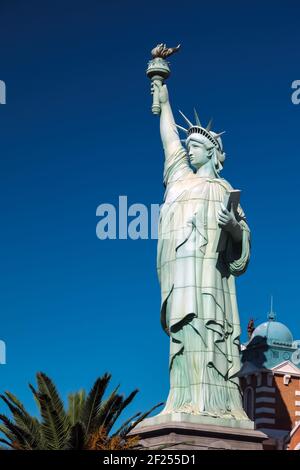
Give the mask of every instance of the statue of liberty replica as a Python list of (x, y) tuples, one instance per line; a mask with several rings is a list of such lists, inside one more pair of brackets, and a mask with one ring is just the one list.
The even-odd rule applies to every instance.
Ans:
[[(160, 117), (160, 131), (165, 157), (163, 180), (165, 189), (164, 200), (160, 211), (157, 258), (157, 268), (161, 289), (161, 324), (170, 340), (169, 372), (170, 376), (170, 391), (163, 411), (158, 415), (147, 419), (138, 425), (136, 430), (142, 446), (154, 449), (160, 446), (182, 449), (236, 449), (261, 450), (265, 435), (254, 429), (254, 423), (250, 421), (243, 409), (238, 374), (240, 370), (240, 349), (239, 340), (241, 332), (234, 279), (246, 271), (250, 255), (250, 231), (243, 211), (239, 203), (240, 191), (233, 188), (221, 175), (225, 159), (221, 133), (213, 132), (211, 120), (205, 127), (201, 122), (196, 111), (191, 121), (180, 111), (185, 125), (176, 125), (171, 107), (167, 87), (164, 82), (170, 73), (169, 63), (165, 59), (180, 48), (167, 48), (165, 44), (160, 44), (152, 50), (152, 60), (148, 63), (147, 74), (150, 79), (153, 97), (152, 112)], [(184, 140), (178, 133), (183, 132)]]
[[(220, 134), (211, 130), (211, 121), (206, 127), (202, 124), (195, 109), (192, 121), (180, 112), (186, 126), (175, 124), (167, 87), (163, 82), (170, 72), (165, 58), (175, 52), (180, 47), (169, 49), (162, 43), (152, 50), (153, 57), (146, 72), (152, 81), (153, 104), (152, 111), (160, 116), (160, 131), (165, 157), (163, 180), (165, 191), (164, 199), (160, 214), (157, 262), (157, 268), (161, 289), (161, 323), (170, 340), (170, 392), (162, 414), (182, 413), (240, 420), (248, 420), (243, 408), (237, 375), (240, 369), (239, 339), (241, 331), (236, 297), (235, 278), (246, 271), (250, 254), (250, 231), (243, 211), (239, 204), (239, 191), (234, 191), (229, 182), (222, 178), (221, 173), (226, 158)], [(179, 132), (183, 132), (185, 139), (181, 140)]]

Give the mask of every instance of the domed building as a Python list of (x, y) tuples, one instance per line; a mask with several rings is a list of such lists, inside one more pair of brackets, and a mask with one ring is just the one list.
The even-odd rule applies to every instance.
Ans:
[(276, 321), (276, 316), (272, 311), (268, 316), (268, 320), (255, 328), (248, 342), (243, 350), (242, 359), (242, 363), (248, 362), (259, 367), (264, 367), (269, 369), (284, 361), (290, 361), (296, 365), (300, 363), (300, 340), (294, 341), (292, 333), (287, 326), (280, 322)]
[(275, 321), (275, 315), (270, 313), (268, 316), (268, 321), (258, 326), (254, 331), (251, 339), (259, 337), (266, 338), (272, 343), (276, 343), (285, 344), (289, 346), (293, 342), (293, 338), (292, 334), (288, 328), (282, 323)]
[(269, 437), (264, 446), (267, 449), (291, 449), (300, 447), (300, 340), (294, 340), (290, 329), (284, 324), (276, 320), (276, 314), (271, 310), (266, 321), (250, 331), (251, 335), (248, 342), (242, 346), (241, 351), (242, 368), (239, 374), (244, 398), (244, 407), (249, 417), (255, 421), (256, 427)]

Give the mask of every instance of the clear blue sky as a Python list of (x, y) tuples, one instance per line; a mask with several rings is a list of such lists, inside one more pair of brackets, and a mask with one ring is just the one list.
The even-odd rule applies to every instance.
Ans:
[(103, 202), (117, 203), (119, 195), (127, 195), (129, 203), (161, 203), (163, 195), (162, 174), (163, 157), (157, 118), (150, 113), (151, 97), (145, 70), (151, 49), (158, 41), (171, 45), (182, 44), (182, 51), (171, 58), (172, 74), (168, 83), (173, 107), (180, 124), (179, 108), (190, 116), (194, 105), (205, 122), (213, 115), (216, 131), (226, 130), (224, 141), (227, 158), (223, 176), (242, 191), (242, 203), (252, 230), (252, 259), (247, 273), (237, 281), (241, 322), (244, 330), (251, 315), (261, 322), (266, 318), (271, 293), (278, 318), (289, 326), (296, 337), (300, 337), (299, 316), (300, 305), (299, 286), (299, 184), (300, 152), (299, 137), (300, 107), (291, 103), (291, 83), (299, 78), (299, 2), (295, 1), (165, 1), (68, 0), (44, 1), (0, 0), (0, 78), (7, 84), (7, 104), (0, 107), (1, 167), (1, 230), (0, 337), (7, 343), (7, 365), (0, 367), (0, 389), (13, 391), (33, 411), (35, 407), (26, 383), (33, 382), (36, 371), (42, 370), (52, 377), (65, 398), (69, 391), (91, 386), (94, 379), (106, 371), (113, 373), (113, 385), (119, 383), (126, 394), (136, 387), (141, 390), (130, 411), (145, 410), (168, 396), (168, 339), (161, 329), (159, 319), (160, 293), (156, 272), (156, 240), (100, 241), (96, 236), (96, 207)]

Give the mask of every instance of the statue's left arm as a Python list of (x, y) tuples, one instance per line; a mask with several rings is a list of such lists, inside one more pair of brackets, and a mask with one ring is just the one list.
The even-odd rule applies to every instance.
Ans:
[(218, 215), (218, 222), (221, 227), (229, 233), (229, 234), (226, 252), (226, 258), (230, 274), (237, 276), (241, 275), (246, 271), (250, 258), (250, 251), (251, 247), (250, 240), (250, 230), (246, 220), (245, 215), (241, 207), (238, 205), (237, 215), (234, 214), (233, 210), (229, 211), (221, 204), (221, 209)]

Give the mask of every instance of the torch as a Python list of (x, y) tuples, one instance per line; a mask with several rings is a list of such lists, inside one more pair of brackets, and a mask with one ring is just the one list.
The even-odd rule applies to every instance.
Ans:
[[(156, 46), (151, 52), (152, 60), (149, 61), (146, 73), (151, 80), (152, 85), (156, 81), (160, 81), (162, 85), (164, 81), (169, 77), (170, 73), (169, 63), (165, 59), (172, 54), (178, 51), (180, 47), (180, 45), (173, 48), (167, 48), (165, 44), (161, 43)], [(153, 86), (153, 94), (152, 113), (158, 115), (159, 115), (161, 111), (157, 87)]]

